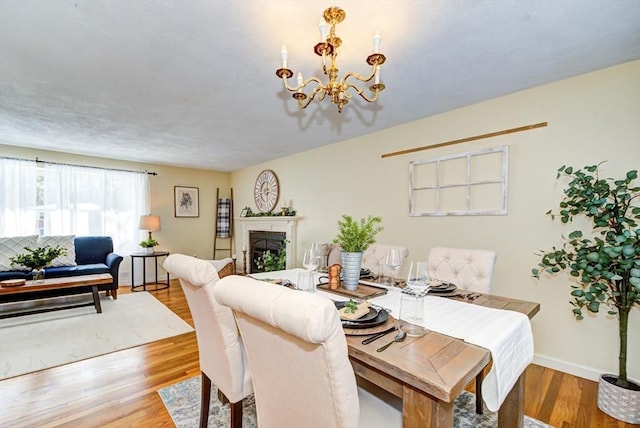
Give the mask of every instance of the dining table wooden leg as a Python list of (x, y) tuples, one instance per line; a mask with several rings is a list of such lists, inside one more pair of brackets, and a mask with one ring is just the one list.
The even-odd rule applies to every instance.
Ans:
[(423, 428), (428, 427), (449, 428), (453, 427), (454, 402), (448, 403), (434, 399), (423, 393), (407, 386), (403, 387), (403, 428)]
[(498, 428), (522, 428), (523, 426), (524, 414), (525, 372), (523, 372), (518, 379), (502, 404), (498, 412)]

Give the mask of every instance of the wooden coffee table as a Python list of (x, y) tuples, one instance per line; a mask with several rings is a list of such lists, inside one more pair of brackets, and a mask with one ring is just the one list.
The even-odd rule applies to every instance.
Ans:
[[(25, 284), (20, 286), (4, 286), (0, 287), (0, 304), (18, 301), (26, 301), (43, 299), (47, 297), (34, 296), (37, 292), (51, 290), (75, 289), (67, 295), (83, 294), (77, 291), (78, 288), (86, 287), (86, 293), (92, 293), (92, 301), (60, 306), (31, 309), (19, 312), (8, 313), (4, 314), (0, 313), (0, 319), (53, 311), (90, 306), (94, 306), (97, 313), (102, 313), (100, 301), (98, 293), (98, 285), (112, 283), (113, 279), (110, 274), (95, 274), (91, 275), (83, 275), (79, 276), (45, 279), (43, 283), (37, 284), (33, 284), (31, 280), (27, 280)], [(63, 290), (61, 296), (65, 295)]]

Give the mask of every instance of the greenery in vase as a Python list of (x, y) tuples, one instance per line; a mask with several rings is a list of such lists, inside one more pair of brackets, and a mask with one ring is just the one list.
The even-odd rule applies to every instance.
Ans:
[(565, 190), (559, 213), (546, 212), (553, 219), (558, 215), (563, 223), (569, 223), (577, 216), (586, 216), (590, 221), (591, 231), (587, 234), (580, 230), (573, 231), (567, 237), (562, 236), (564, 242), (562, 248), (553, 247), (551, 251), (541, 251), (538, 255), (542, 258), (537, 268), (532, 269), (533, 276), (538, 279), (542, 272), (553, 275), (567, 270), (578, 285), (571, 285), (573, 313), (577, 320), (583, 319), (582, 309), (596, 314), (602, 305), (608, 307), (608, 314), (617, 317), (619, 326), (619, 370), (616, 385), (623, 388), (632, 388), (627, 378), (627, 338), (629, 313), (634, 305), (640, 305), (640, 229), (638, 225), (640, 218), (640, 187), (631, 183), (638, 178), (638, 170), (631, 170), (621, 179), (599, 178), (599, 164), (575, 170), (571, 167), (563, 166), (558, 171), (557, 178), (564, 176), (571, 180)]
[(147, 239), (142, 241), (141, 241), (139, 245), (144, 248), (151, 248), (160, 244), (154, 239)]
[(366, 219), (362, 218), (358, 221), (347, 215), (343, 215), (341, 220), (338, 223), (338, 235), (332, 242), (340, 246), (343, 252), (349, 252), (353, 253), (364, 252), (371, 244), (375, 243), (375, 235), (384, 229), (381, 225), (381, 217), (369, 215)]
[(11, 265), (21, 265), (26, 266), (30, 269), (41, 269), (49, 265), (56, 258), (67, 254), (67, 250), (58, 245), (54, 247), (48, 246), (35, 248), (25, 247), (26, 253), (24, 253), (10, 257)]

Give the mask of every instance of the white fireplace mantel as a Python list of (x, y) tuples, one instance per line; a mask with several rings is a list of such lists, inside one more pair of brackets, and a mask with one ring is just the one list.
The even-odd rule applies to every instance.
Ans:
[[(301, 217), (289, 216), (264, 216), (260, 217), (238, 217), (234, 219), (242, 225), (242, 248), (251, 254), (249, 247), (250, 243), (249, 236), (250, 232), (255, 231), (261, 231), (284, 232), (286, 236), (286, 268), (291, 269), (297, 267), (296, 254), (296, 244), (297, 240), (296, 235), (297, 222)], [(246, 265), (247, 273), (250, 273), (251, 263), (247, 261)]]

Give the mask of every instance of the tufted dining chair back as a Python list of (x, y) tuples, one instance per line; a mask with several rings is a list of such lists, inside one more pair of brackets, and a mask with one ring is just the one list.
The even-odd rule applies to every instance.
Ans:
[(400, 246), (374, 243), (364, 252), (362, 262), (362, 268), (370, 270), (373, 275), (387, 275), (385, 262), (386, 254), (389, 249), (399, 249), (401, 259), (402, 263), (408, 256), (409, 252), (408, 248)]
[[(317, 294), (293, 290), (279, 285), (238, 276), (229, 276), (220, 281), (214, 291), (216, 299), (233, 310), (247, 351), (254, 386), (258, 426), (268, 428), (291, 427), (319, 428), (323, 427), (354, 428), (361, 426), (374, 427), (399, 427), (402, 421), (401, 412), (389, 404), (358, 388), (352, 366), (349, 362), (347, 344), (336, 307), (331, 301)], [(369, 419), (365, 422), (359, 415), (364, 408)]]
[(435, 247), (430, 250), (428, 257), (428, 266), (429, 274), (431, 278), (449, 282), (456, 284), (459, 289), (482, 293), (490, 293), (491, 289), (491, 281), (497, 253), (487, 250), (453, 248), (439, 247)]
[[(220, 262), (215, 263), (180, 254), (173, 254), (166, 259), (163, 266), (165, 270), (179, 279), (194, 322), (199, 353), (199, 361), (202, 374), (202, 386), (200, 426), (207, 427), (211, 386), (212, 382), (223, 395), (222, 402), (231, 402), (231, 427), (240, 428), (242, 423), (242, 400), (253, 392), (250, 373), (244, 349), (233, 314), (229, 308), (218, 303), (213, 293), (220, 279), (215, 265), (221, 266)], [(226, 263), (220, 271), (229, 270)]]

